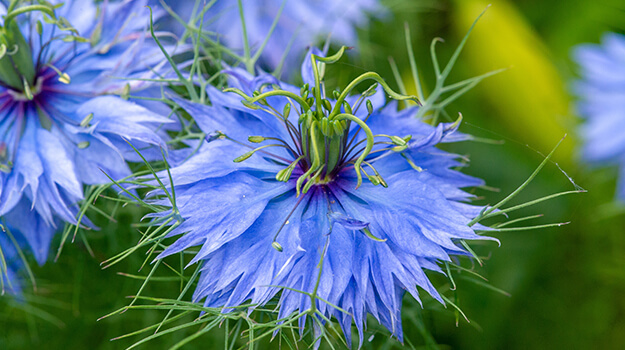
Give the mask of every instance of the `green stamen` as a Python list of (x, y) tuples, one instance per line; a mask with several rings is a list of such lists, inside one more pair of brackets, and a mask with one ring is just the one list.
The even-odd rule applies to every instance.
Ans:
[(265, 145), (254, 149), (248, 152), (247, 152), (233, 160), (236, 164), (237, 163), (244, 161), (248, 159), (258, 151), (259, 151), (266, 148), (273, 147), (285, 147), (284, 145), (280, 144), (271, 144), (269, 145)]
[[(253, 135), (248, 137), (250, 143), (259, 143), (269, 140), (274, 140), (282, 143), (263, 146), (250, 151), (234, 159), (235, 162), (241, 162), (249, 158), (257, 151), (267, 147), (281, 146), (287, 148), (295, 160), (276, 174), (276, 181), (289, 182), (296, 166), (300, 166), (302, 173), (297, 179), (295, 187), (297, 196), (310, 190), (312, 186), (329, 184), (344, 169), (350, 169), (352, 164), (357, 177), (356, 189), (362, 185), (363, 172), (370, 182), (376, 185), (388, 186), (372, 164), (376, 159), (366, 161), (375, 145), (386, 144), (393, 146), (373, 152), (391, 151), (402, 152), (407, 149), (411, 136), (402, 137), (394, 135), (374, 135), (366, 122), (367, 118), (374, 113), (373, 103), (366, 98), (375, 94), (376, 87), (380, 85), (392, 98), (419, 102), (415, 96), (402, 95), (395, 92), (375, 73), (370, 72), (363, 74), (350, 83), (345, 89), (332, 91), (333, 101), (326, 97), (323, 77), (326, 65), (339, 61), (347, 47), (343, 47), (335, 54), (328, 57), (322, 57), (312, 54), (311, 59), (315, 85), (311, 87), (307, 84), (301, 87), (299, 94), (283, 90), (277, 84), (264, 84), (250, 96), (240, 89), (230, 88), (223, 90), (241, 95), (243, 105), (255, 110), (261, 110), (277, 117), (282, 121), (291, 138), (288, 142), (280, 139)], [(374, 84), (367, 89), (352, 105), (346, 100), (348, 95), (357, 85), (367, 80), (373, 80)], [(271, 97), (281, 97), (289, 99), (281, 114), (267, 100)], [(364, 121), (354, 114), (364, 101), (369, 112)], [(296, 108), (299, 117), (296, 125), (287, 119), (292, 108)], [(361, 129), (366, 135), (365, 139), (352, 144)], [(374, 174), (370, 175), (363, 169), (363, 164), (369, 167)], [(375, 137), (384, 137), (390, 141), (375, 142)], [(285, 158), (269, 154), (278, 161), (285, 162)], [(351, 123), (356, 123), (357, 127), (350, 133)], [(369, 236), (371, 232), (363, 231)], [(273, 247), (280, 250), (277, 244)], [(379, 240), (371, 235), (372, 239)]]

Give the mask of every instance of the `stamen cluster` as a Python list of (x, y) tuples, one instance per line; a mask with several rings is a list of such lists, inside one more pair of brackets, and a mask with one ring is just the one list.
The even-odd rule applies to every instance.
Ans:
[[(310, 55), (314, 79), (314, 86), (304, 85), (299, 94), (281, 89), (277, 84), (266, 84), (249, 96), (239, 89), (231, 88), (224, 90), (237, 93), (245, 99), (241, 102), (247, 107), (253, 109), (261, 109), (275, 116), (282, 121), (290, 136), (290, 140), (283, 140), (269, 137), (257, 136), (247, 137), (250, 143), (259, 143), (270, 140), (279, 142), (258, 147), (234, 159), (235, 162), (241, 162), (249, 158), (258, 151), (271, 155), (265, 149), (272, 147), (282, 147), (287, 149), (294, 159), (289, 165), (276, 174), (276, 180), (286, 182), (291, 178), (294, 169), (299, 166), (302, 173), (298, 178), (296, 188), (297, 194), (306, 193), (313, 185), (330, 183), (341, 170), (353, 167), (358, 179), (356, 188), (361, 186), (363, 173), (372, 184), (387, 187), (386, 183), (368, 158), (375, 144), (388, 144), (389, 147), (374, 151), (378, 153), (404, 151), (412, 136), (374, 135), (366, 122), (373, 111), (373, 106), (367, 98), (375, 94), (379, 85), (395, 100), (412, 100), (419, 104), (417, 97), (401, 95), (393, 91), (377, 73), (369, 72), (361, 75), (348, 84), (344, 91), (334, 90), (332, 94), (333, 99), (328, 98), (323, 80), (324, 65), (337, 62), (342, 56), (346, 48), (342, 47), (335, 55), (324, 57), (314, 54)], [(361, 83), (370, 80), (375, 82), (351, 104), (347, 100), (350, 93)], [(286, 97), (290, 102), (286, 104), (282, 112), (278, 111), (267, 102), (267, 98), (274, 96)], [(364, 102), (369, 112), (364, 120), (355, 115)], [(295, 110), (298, 115), (297, 126), (289, 120), (290, 110)], [(366, 140), (355, 142), (357, 135), (361, 130), (366, 134)], [(352, 123), (359, 125), (354, 132), (350, 132)], [(364, 164), (372, 170), (373, 176), (365, 171)], [(379, 137), (388, 139), (388, 141), (375, 141)], [(286, 159), (272, 155), (280, 162)]]

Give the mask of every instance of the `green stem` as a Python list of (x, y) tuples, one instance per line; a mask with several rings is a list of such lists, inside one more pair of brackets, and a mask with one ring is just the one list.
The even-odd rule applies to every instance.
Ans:
[(238, 89), (234, 88), (227, 88), (222, 91), (227, 92), (233, 92), (246, 99), (248, 103), (254, 103), (259, 101), (268, 97), (277, 96), (283, 96), (288, 98), (292, 98), (296, 102), (301, 105), (305, 112), (310, 110), (310, 106), (308, 106), (307, 102), (299, 96), (291, 92), (282, 90), (274, 90), (267, 92), (261, 94), (255, 97), (251, 97), (247, 95), (242, 91)]
[(367, 80), (373, 80), (380, 84), (383, 88), (390, 96), (392, 98), (396, 100), (412, 100), (416, 103), (420, 105), (421, 104), (416, 96), (412, 96), (404, 95), (397, 93), (391, 89), (388, 85), (377, 73), (372, 72), (364, 73), (355, 79), (343, 90), (339, 96), (329, 117), (330, 119), (340, 113), (340, 108), (343, 102), (344, 102), (348, 95), (358, 84)]
[[(48, 15), (53, 18), (56, 18), (53, 10), (49, 6), (41, 5), (29, 5), (15, 9), (10, 12), (5, 16), (4, 24), (6, 28), (10, 22), (16, 17), (22, 14), (36, 11), (40, 11)], [(14, 2), (12, 5), (14, 9)]]
[(315, 92), (315, 102), (316, 110), (318, 114), (318, 118), (322, 118), (321, 96), (321, 79), (318, 68), (316, 58), (319, 57), (311, 53), (311, 60), (314, 78), (315, 80), (315, 87), (313, 91)]

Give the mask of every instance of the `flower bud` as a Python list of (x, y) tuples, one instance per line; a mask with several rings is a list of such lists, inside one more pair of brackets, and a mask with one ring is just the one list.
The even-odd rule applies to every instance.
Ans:
[(367, 99), (366, 102), (366, 106), (369, 114), (372, 114), (373, 112), (373, 106), (370, 100)]
[(271, 244), (274, 249), (275, 249), (279, 252), (283, 252), (283, 247), (277, 242), (275, 241)]
[(255, 150), (253, 150), (248, 152), (238, 157), (233, 160), (235, 163), (239, 163), (244, 161), (251, 157), (255, 152)]
[(291, 103), (287, 103), (284, 108), (283, 111), (283, 117), (287, 120), (290, 114), (291, 107)]
[(264, 137), (260, 136), (249, 136), (248, 139), (249, 142), (256, 143), (260, 143), (264, 141), (265, 139)]
[(80, 126), (84, 128), (88, 127), (91, 122), (92, 119), (93, 121), (93, 113), (89, 113), (80, 123)]

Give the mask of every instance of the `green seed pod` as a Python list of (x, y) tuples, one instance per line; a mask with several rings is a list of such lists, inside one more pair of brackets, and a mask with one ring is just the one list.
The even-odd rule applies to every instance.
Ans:
[(344, 131), (344, 129), (341, 123), (341, 121), (335, 121), (332, 121), (332, 127), (336, 135), (341, 135)]
[(327, 118), (323, 118), (322, 120), (321, 118), (321, 130), (322, 134), (329, 137), (331, 136), (330, 133), (329, 122)]
[(265, 139), (264, 137), (260, 136), (249, 136), (248, 139), (249, 142), (256, 143), (260, 143), (264, 141)]
[(291, 108), (291, 103), (287, 103), (284, 108), (283, 111), (283, 117), (287, 120), (290, 114)]
[(330, 102), (330, 101), (326, 100), (328, 99), (323, 99), (322, 104), (323, 102), (323, 105), (326, 109), (328, 112), (332, 110), (332, 106)]
[(369, 181), (375, 186), (380, 185), (380, 182), (377, 176), (372, 176), (368, 174), (365, 173)]
[(375, 95), (375, 94), (377, 91), (378, 83), (376, 83), (372, 85), (371, 86), (365, 93), (364, 97), (369, 97)]
[(403, 146), (407, 143), (403, 139), (397, 136), (390, 136), (392, 143), (398, 146)]
[(350, 105), (347, 101), (344, 101), (342, 105), (344, 109), (345, 113), (349, 114), (353, 114), (353, 111)]
[(377, 178), (379, 182), (382, 186), (382, 187), (387, 188), (388, 188), (388, 185), (383, 178), (379, 175), (377, 175)]
[(304, 114), (300, 114), (298, 118), (298, 124), (301, 125), (306, 121), (307, 115), (306, 113), (302, 113)]
[(233, 160), (235, 163), (239, 163), (244, 161), (251, 157), (255, 152), (255, 150), (253, 150), (248, 152), (238, 157)]
[(130, 91), (130, 85), (128, 82), (124, 87), (120, 96), (123, 100), (127, 100), (129, 99)]
[(300, 96), (303, 96), (301, 97), (306, 98), (308, 94), (309, 90), (309, 84), (305, 84), (301, 87), (300, 92)]
[(274, 249), (275, 249), (279, 252), (283, 252), (283, 248), (282, 247), (278, 242), (275, 241), (271, 244)]
[(81, 121), (80, 126), (83, 127), (88, 127), (93, 118), (94, 114), (92, 113), (90, 113)]
[(0, 172), (9, 173), (11, 173), (12, 167), (8, 165), (0, 163)]
[(401, 146), (396, 146), (391, 149), (393, 151), (399, 153), (405, 151), (408, 147), (405, 145)]
[(373, 112), (373, 106), (370, 100), (367, 99), (366, 102), (366, 106), (369, 114), (372, 114)]
[(277, 181), (286, 182), (290, 179), (292, 172), (293, 168), (289, 167), (280, 170), (276, 175), (276, 179)]

